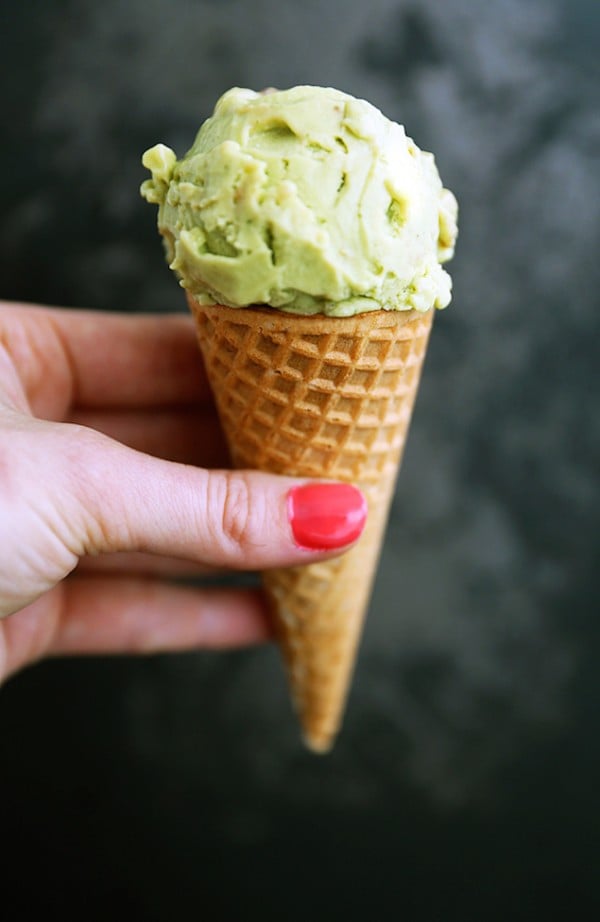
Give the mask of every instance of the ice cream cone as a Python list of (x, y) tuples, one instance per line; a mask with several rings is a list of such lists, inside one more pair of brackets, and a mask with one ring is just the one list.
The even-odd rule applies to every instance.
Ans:
[(321, 753), (331, 748), (342, 718), (360, 636), (383, 539), (389, 507), (409, 425), (434, 312), (380, 310), (349, 317), (297, 316), (266, 308), (235, 309), (216, 305), (201, 306), (188, 294), (188, 302), (196, 320), (199, 342), (234, 466), (303, 477), (335, 479), (354, 483), (364, 491), (369, 505), (368, 523), (358, 543), (347, 553), (331, 561), (264, 572), (263, 581), (272, 606), (277, 635), (286, 662), (291, 691), (308, 747)]

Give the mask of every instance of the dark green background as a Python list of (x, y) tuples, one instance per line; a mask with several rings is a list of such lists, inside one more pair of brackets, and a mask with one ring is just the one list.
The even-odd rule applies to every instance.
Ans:
[(232, 85), (330, 84), (368, 98), (403, 124), (421, 147), (435, 150), (441, 174), (461, 203), (461, 235), (453, 270), (455, 301), (437, 320), (342, 737), (331, 758), (317, 759), (301, 751), (276, 651), (46, 663), (13, 678), (0, 693), (0, 840), (8, 853), (1, 866), (0, 916), (9, 920), (56, 908), (66, 920), (264, 919), (269, 920), (519, 920), (592, 918), (598, 905), (600, 723), (598, 667), (598, 460), (597, 369), (599, 257), (597, 60), (600, 6), (593, 0), (336, 0), (7, 2), (0, 2), (1, 117), (0, 180), (0, 296), (71, 306), (150, 311), (183, 309), (181, 295), (164, 265), (151, 209), (138, 197), (141, 151), (160, 139), (182, 153), (221, 92)]

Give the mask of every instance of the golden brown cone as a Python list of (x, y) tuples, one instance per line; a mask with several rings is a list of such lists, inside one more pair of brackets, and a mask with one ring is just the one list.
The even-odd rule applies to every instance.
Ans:
[(367, 498), (370, 513), (360, 541), (347, 553), (335, 559), (305, 566), (265, 571), (263, 581), (272, 605), (278, 639), (286, 662), (292, 695), (308, 747), (320, 753), (331, 748), (341, 721), (386, 524), (388, 512), (414, 402), (434, 313), (376, 311), (346, 318), (292, 315), (268, 308), (235, 309), (221, 306), (201, 306), (188, 294), (188, 303), (196, 320), (199, 342), (234, 465), (293, 476), (348, 481), (360, 486)]

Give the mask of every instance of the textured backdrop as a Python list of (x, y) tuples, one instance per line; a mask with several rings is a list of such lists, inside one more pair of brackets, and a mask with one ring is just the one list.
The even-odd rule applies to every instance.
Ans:
[(160, 139), (182, 153), (221, 92), (231, 86), (329, 84), (370, 99), (436, 157), (441, 174), (462, 205), (452, 306), (437, 319), (343, 733), (331, 758), (317, 759), (302, 752), (275, 651), (47, 663), (12, 679), (0, 694), (0, 832), (13, 851), (2, 897), (12, 911), (61, 905), (63, 918), (105, 920), (118, 904), (131, 920), (241, 919), (259, 912), (265, 920), (328, 919), (564, 919), (595, 897), (594, 876), (600, 854), (598, 624), (598, 472), (597, 359), (600, 220), (598, 197), (600, 6), (593, 0), (252, 0), (0, 1), (2, 147), (0, 151), (0, 297), (113, 310), (183, 310), (183, 299), (164, 264), (152, 212), (139, 197), (141, 151)]

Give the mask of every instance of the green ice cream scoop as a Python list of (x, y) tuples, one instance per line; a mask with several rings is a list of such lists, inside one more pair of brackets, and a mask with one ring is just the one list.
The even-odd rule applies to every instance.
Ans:
[(235, 87), (220, 97), (212, 117), (203, 124), (190, 151), (179, 161), (171, 149), (159, 143), (144, 154), (143, 163), (153, 174), (142, 186), (143, 197), (158, 205), (158, 225), (165, 242), (169, 263), (186, 290), (201, 304), (220, 304), (236, 307), (266, 305), (293, 313), (345, 316), (372, 310), (426, 310), (445, 307), (451, 299), (451, 279), (440, 265), (453, 255), (456, 232), (457, 203), (451, 192), (443, 188), (432, 154), (421, 151), (399, 126), (370, 104), (331, 88), (300, 86), (288, 90), (259, 93)]

